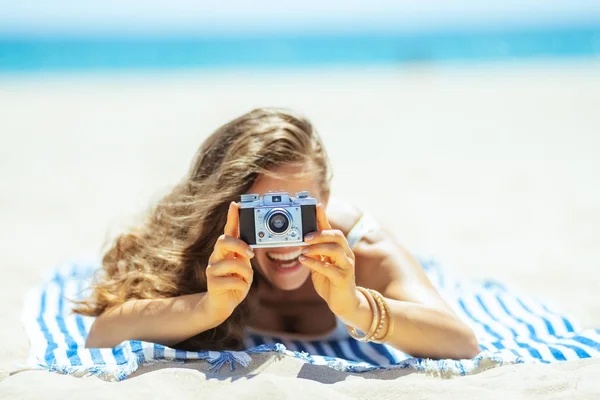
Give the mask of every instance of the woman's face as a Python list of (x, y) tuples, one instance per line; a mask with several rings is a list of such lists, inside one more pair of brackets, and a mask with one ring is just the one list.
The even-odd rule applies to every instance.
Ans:
[[(302, 286), (310, 274), (310, 269), (299, 263), (297, 259), (300, 254), (301, 246), (264, 249), (254, 249), (256, 255), (253, 264), (270, 283), (281, 290), (294, 290)], [(270, 191), (279, 191), (288, 192), (292, 197), (297, 192), (306, 190), (310, 192), (311, 197), (316, 197), (325, 207), (328, 199), (321, 197), (320, 189), (316, 180), (311, 177), (315, 174), (302, 174), (307, 171), (307, 167), (294, 165), (280, 167), (273, 170), (282, 179), (261, 175), (249, 190), (250, 193), (256, 193), (261, 196)]]

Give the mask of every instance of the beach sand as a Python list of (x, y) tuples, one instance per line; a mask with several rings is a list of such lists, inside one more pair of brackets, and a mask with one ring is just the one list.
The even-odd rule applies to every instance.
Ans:
[(405, 395), (415, 399), (444, 398), (599, 398), (600, 360), (587, 360), (549, 365), (515, 365), (492, 369), (472, 376), (444, 379), (408, 371), (350, 375), (270, 355), (259, 356), (249, 368), (232, 375), (223, 368), (219, 374), (206, 373), (206, 363), (172, 364), (145, 367), (124, 382), (113, 384), (90, 378), (81, 379), (39, 371), (13, 373), (26, 358), (29, 346), (19, 320), (25, 290), (40, 282), (44, 272), (56, 264), (75, 259), (97, 257), (103, 244), (181, 178), (201, 141), (219, 125), (257, 106), (289, 106), (309, 116), (323, 137), (334, 165), (333, 194), (348, 199), (386, 224), (413, 253), (434, 257), (464, 279), (496, 278), (577, 318), (584, 327), (600, 327), (600, 132), (600, 64), (596, 62), (545, 63), (435, 67), (424, 65), (393, 69), (321, 69), (297, 71), (192, 71), (167, 74), (135, 73), (0, 77), (0, 305), (0, 398), (195, 398), (201, 396), (241, 398), (398, 398)]

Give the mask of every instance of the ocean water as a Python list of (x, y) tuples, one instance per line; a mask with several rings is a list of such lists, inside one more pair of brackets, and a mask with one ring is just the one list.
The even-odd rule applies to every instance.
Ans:
[(410, 63), (443, 63), (494, 60), (509, 60), (532, 59), (544, 57), (563, 58), (583, 57), (596, 58), (600, 56), (600, 21), (584, 25), (553, 27), (517, 27), (489, 30), (462, 30), (430, 32), (345, 33), (248, 35), (162, 36), (47, 36), (0, 36), (0, 72), (72, 71), (89, 70), (155, 69), (264, 67), (268, 68), (341, 65), (392, 65)]

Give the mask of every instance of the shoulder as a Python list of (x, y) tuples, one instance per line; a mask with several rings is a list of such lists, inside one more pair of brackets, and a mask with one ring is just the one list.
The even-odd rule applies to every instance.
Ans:
[[(364, 286), (373, 288), (381, 291), (390, 281), (394, 275), (394, 267), (390, 265), (386, 262), (394, 251), (395, 241), (392, 235), (381, 227), (378, 227), (365, 234), (353, 250), (356, 258), (355, 272), (357, 284)], [(357, 207), (341, 200), (332, 198), (329, 203), (327, 209), (327, 216), (333, 228), (341, 231), (347, 236), (350, 231), (363, 216), (364, 212)]]
[[(341, 231), (346, 237), (351, 230), (365, 214), (361, 209), (339, 198), (331, 198), (331, 199), (327, 207), (327, 216), (333, 228)], [(381, 227), (377, 229), (367, 232), (357, 247), (368, 247), (369, 244), (375, 244), (387, 238), (387, 236)]]
[(332, 197), (327, 206), (327, 216), (332, 227), (341, 231), (346, 236), (358, 221), (359, 221), (363, 214), (363, 212), (358, 208), (338, 198)]

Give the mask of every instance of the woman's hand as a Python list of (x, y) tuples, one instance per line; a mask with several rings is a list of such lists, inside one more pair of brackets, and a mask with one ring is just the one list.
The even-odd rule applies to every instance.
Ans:
[(323, 205), (318, 203), (316, 211), (319, 232), (312, 233), (305, 236), (305, 242), (310, 245), (302, 249), (303, 255), (299, 257), (299, 261), (311, 269), (313, 284), (317, 292), (327, 303), (331, 311), (343, 320), (351, 313), (355, 311), (360, 303), (360, 294), (357, 290), (355, 280), (355, 257), (343, 233), (338, 230), (333, 230), (328, 220)]
[(208, 262), (206, 271), (207, 281), (207, 309), (220, 321), (226, 320), (234, 310), (245, 298), (249, 291), (253, 278), (253, 270), (249, 260), (254, 257), (254, 253), (248, 244), (239, 239), (239, 209), (236, 203), (232, 202), (229, 208), (224, 233), (217, 241)]

